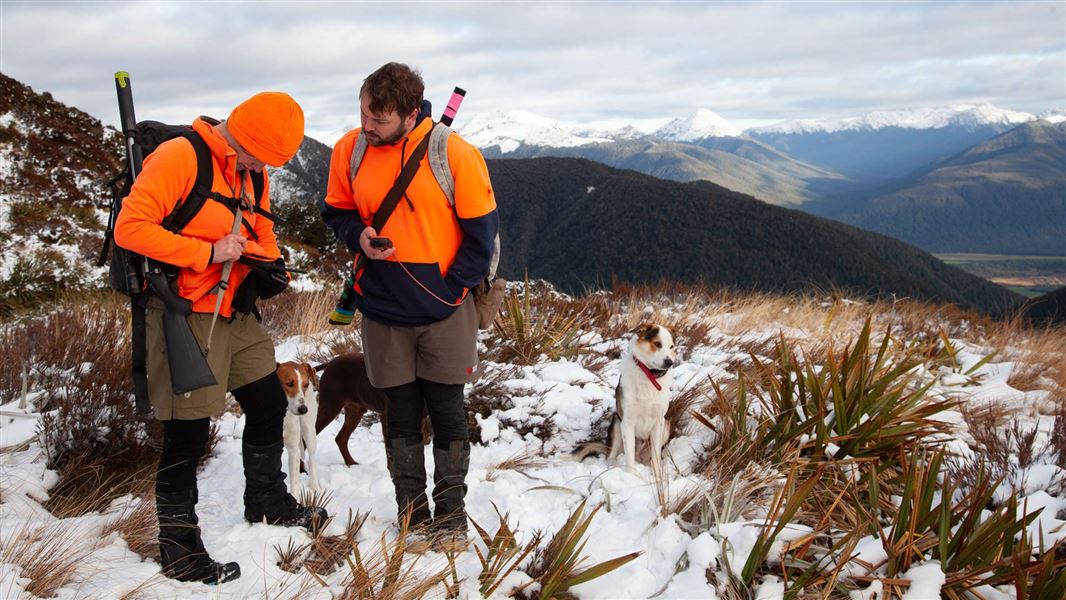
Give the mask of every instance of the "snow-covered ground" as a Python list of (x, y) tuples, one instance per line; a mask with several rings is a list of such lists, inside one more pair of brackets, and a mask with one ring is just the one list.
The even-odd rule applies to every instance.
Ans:
[[(499, 376), (510, 400), (507, 408), (479, 421), (483, 443), (472, 447), (467, 506), (471, 517), (491, 533), (497, 529), (498, 513), (507, 515), (521, 542), (537, 531), (555, 532), (580, 502), (603, 506), (592, 521), (584, 551), (589, 565), (639, 550), (643, 555), (610, 574), (574, 588), (579, 598), (719, 598), (705, 572), (720, 568), (724, 540), (728, 540), (729, 564), (739, 570), (758, 536), (761, 519), (722, 523), (709, 531), (691, 532), (673, 515), (662, 516), (660, 491), (645, 465), (633, 471), (607, 464), (602, 456), (578, 462), (571, 455), (574, 445), (589, 438), (595, 425), (613, 405), (618, 359), (594, 373), (582, 359), (546, 361), (516, 369), (510, 365), (487, 362), (485, 377)], [(218, 588), (163, 579), (156, 562), (141, 560), (115, 532), (101, 539), (100, 530), (130, 506), (131, 497), (116, 499), (111, 510), (59, 521), (40, 506), (57, 477), (48, 468), (34, 432), (37, 423), (30, 394), (30, 406), (21, 411), (15, 399), (0, 407), (0, 447), (25, 446), (0, 455), (0, 546), (28, 527), (60, 528), (85, 548), (74, 579), (58, 593), (60, 598), (120, 598), (138, 587), (137, 598), (332, 598), (349, 569), (344, 566), (319, 583), (304, 573), (289, 574), (278, 567), (275, 546), (311, 541), (304, 530), (246, 523), (243, 518), (243, 481), (240, 452), (243, 417), (227, 413), (220, 419), (220, 440), (199, 477), (200, 502), (197, 508), (206, 546), (215, 560), (240, 562), (243, 576)], [(370, 513), (357, 538), (364, 553), (369, 554), (383, 534), (394, 539), (396, 509), (384, 455), (380, 424), (358, 427), (349, 444), (358, 465), (346, 468), (333, 439), (341, 424), (335, 421), (320, 435), (317, 458), (319, 480), (332, 497), (327, 509), (336, 516), (327, 534), (341, 534), (348, 511)], [(960, 370), (928, 370), (923, 376), (935, 382), (929, 394), (1004, 403), (1047, 442), (1053, 420), (1028, 409), (1046, 398), (1048, 391), (1017, 391), (1006, 384), (1014, 364), (993, 359), (962, 376), (992, 350), (956, 340)], [(675, 395), (707, 378), (725, 379), (730, 362), (746, 359), (741, 342), (774, 339), (781, 327), (768, 322), (759, 330), (732, 334), (728, 316), (719, 320), (705, 345), (689, 349), (676, 369), (672, 391)], [(1043, 534), (1047, 546), (1065, 537), (1063, 479), (1066, 473), (1052, 464), (1037, 464), (1024, 473), (1023, 498), (1029, 509), (1047, 507), (1028, 531)], [(696, 423), (668, 445), (670, 479), (664, 487), (667, 499), (678, 496), (694, 482), (693, 468), (712, 432)], [(905, 574), (912, 582), (906, 599), (937, 599), (944, 577), (936, 561), (919, 562)], [(456, 565), (461, 597), (477, 598), (481, 566), (472, 548), (459, 556)], [(0, 598), (23, 598), (25, 581), (13, 564), (0, 564)], [(551, 416), (558, 431), (545, 443), (532, 434), (522, 437), (508, 424), (537, 422)], [(416, 570), (435, 571), (447, 566), (445, 555), (432, 552), (406, 557)], [(865, 561), (875, 563), (886, 555), (878, 538), (862, 539), (857, 550)], [(544, 455), (542, 464), (516, 469), (496, 469), (502, 461), (524, 455)], [(278, 345), (278, 360), (294, 359), (309, 345), (292, 338)], [(769, 576), (758, 587), (758, 598), (781, 598), (784, 584)], [(621, 340), (600, 341), (592, 334), (589, 347), (602, 352), (620, 348)], [(529, 578), (516, 572), (496, 595), (500, 597)], [(853, 598), (868, 598), (881, 584), (860, 584)], [(964, 435), (965, 425), (958, 413), (946, 413)], [(439, 585), (427, 597), (445, 597), (445, 588)], [(988, 599), (1013, 596), (986, 589)], [(427, 445), (427, 468), (431, 475), (432, 451)]]

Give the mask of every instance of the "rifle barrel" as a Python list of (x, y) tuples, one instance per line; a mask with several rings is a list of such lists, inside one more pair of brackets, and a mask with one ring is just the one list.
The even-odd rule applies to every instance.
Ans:
[(137, 134), (136, 119), (132, 95), (131, 80), (128, 72), (120, 71), (115, 73), (115, 79), (120, 115), (120, 123), (125, 140), (127, 155), (133, 179), (137, 177), (140, 173), (143, 161), (143, 155), (139, 146), (135, 143)]

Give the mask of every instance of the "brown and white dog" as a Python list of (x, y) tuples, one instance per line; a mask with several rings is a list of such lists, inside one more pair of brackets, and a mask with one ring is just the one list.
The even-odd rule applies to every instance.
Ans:
[[(285, 362), (277, 365), (277, 374), (287, 397), (288, 404), (283, 423), (283, 438), (288, 457), (289, 471), (289, 490), (292, 495), (298, 497), (301, 489), (300, 481), (301, 467), (305, 464), (310, 481), (310, 488), (315, 491), (320, 490), (314, 456), (317, 448), (317, 432), (314, 428), (318, 409), (318, 379), (314, 368), (306, 363)], [(303, 457), (306, 449), (306, 461)]]
[(622, 353), (619, 380), (615, 391), (616, 407), (608, 433), (609, 461), (615, 461), (620, 452), (625, 455), (627, 467), (632, 470), (637, 464), (637, 441), (647, 441), (650, 449), (652, 471), (658, 479), (662, 474), (662, 450), (670, 435), (670, 424), (666, 419), (672, 381), (671, 369), (677, 361), (673, 337), (670, 331), (662, 325), (644, 324), (635, 329), (627, 347)]
[[(322, 371), (318, 397), (318, 409), (315, 431), (320, 432), (335, 419), (340, 412), (344, 410), (344, 423), (334, 439), (347, 466), (358, 464), (349, 452), (348, 443), (351, 435), (365, 414), (369, 410), (379, 413), (384, 440), (388, 440), (386, 411), (387, 407), (386, 397), (383, 391), (372, 386), (367, 375), (364, 357), (361, 353), (351, 353), (338, 356), (315, 369)], [(432, 435), (428, 417), (425, 413), (422, 422), (423, 439), (427, 444)]]

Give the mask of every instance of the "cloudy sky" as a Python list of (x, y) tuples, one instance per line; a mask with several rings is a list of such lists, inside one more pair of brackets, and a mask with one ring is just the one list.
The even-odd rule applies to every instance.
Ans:
[(357, 90), (364, 76), (391, 59), (420, 67), (438, 114), (455, 84), (469, 90), (458, 121), (467, 113), (517, 108), (568, 121), (604, 125), (634, 124), (647, 130), (700, 108), (709, 108), (742, 127), (788, 119), (856, 116), (875, 110), (989, 102), (1004, 108), (1033, 112), (1066, 107), (1066, 1), (976, 2), (461, 2), (61, 2), (0, 0), (0, 71), (112, 124), (118, 121), (112, 74), (119, 69), (131, 72), (138, 117), (182, 123), (201, 113), (224, 116), (233, 105), (258, 90), (275, 89), (290, 92), (304, 107), (309, 135), (330, 143), (357, 122)]

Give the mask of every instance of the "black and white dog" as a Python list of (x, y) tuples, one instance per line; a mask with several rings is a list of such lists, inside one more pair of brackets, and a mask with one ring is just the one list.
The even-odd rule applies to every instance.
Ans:
[(637, 441), (646, 441), (650, 452), (650, 464), (656, 478), (662, 477), (662, 450), (669, 437), (671, 424), (665, 418), (670, 401), (671, 369), (677, 362), (673, 336), (665, 326), (654, 324), (644, 324), (635, 329), (626, 350), (622, 353), (619, 381), (615, 391), (616, 407), (608, 433), (609, 461), (614, 462), (620, 452), (625, 455), (627, 467), (632, 470), (636, 465), (638, 456)]

